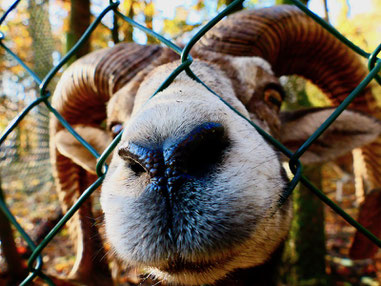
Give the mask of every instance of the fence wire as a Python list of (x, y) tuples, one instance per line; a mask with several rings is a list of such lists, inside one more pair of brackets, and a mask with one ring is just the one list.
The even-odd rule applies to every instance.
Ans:
[[(27, 285), (38, 276), (50, 285), (54, 285), (53, 281), (42, 271), (42, 261), (41, 252), (79, 208), (84, 201), (101, 185), (107, 171), (107, 166), (105, 162), (120, 140), (122, 133), (119, 134), (101, 155), (96, 152), (94, 148), (78, 135), (59, 113), (52, 107), (48, 100), (51, 94), (47, 87), (57, 73), (68, 61), (88, 38), (107, 13), (112, 12), (132, 25), (146, 33), (154, 37), (181, 56), (181, 63), (163, 83), (151, 97), (155, 96), (158, 92), (168, 87), (177, 76), (184, 71), (193, 79), (200, 83), (221, 100), (231, 109), (256, 129), (261, 135), (289, 158), (289, 166), (294, 175), (286, 195), (280, 203), (281, 205), (292, 192), (299, 181), (307, 187), (326, 204), (379, 247), (381, 248), (381, 240), (366, 229), (326, 196), (304, 176), (299, 158), (345, 109), (362, 90), (374, 79), (381, 85), (381, 78), (378, 73), (381, 69), (381, 59), (377, 56), (381, 51), (381, 43), (372, 54), (366, 52), (343, 36), (337, 30), (311, 11), (303, 4), (297, 0), (291, 0), (294, 4), (337, 38), (358, 54), (368, 60), (369, 73), (363, 80), (335, 110), (332, 114), (294, 154), (284, 146), (231, 106), (199, 79), (191, 70), (192, 59), (189, 53), (197, 41), (209, 30), (224, 17), (235, 10), (237, 6), (242, 4), (244, 0), (236, 0), (210, 21), (195, 35), (190, 39), (186, 46), (182, 49), (169, 40), (139, 24), (118, 11), (119, 1), (111, 0), (109, 4), (94, 21), (74, 46), (48, 73), (44, 78), (30, 68), (9, 48), (3, 42), (6, 35), (0, 32), (0, 45), (5, 52), (20, 64), (39, 86), (40, 96), (22, 110), (5, 129), (0, 138), (0, 148), (4, 142), (6, 138), (12, 135), (28, 113), (39, 108), (43, 104), (79, 142), (89, 150), (98, 160), (96, 168), (98, 178), (91, 186), (86, 189), (78, 200), (50, 232), (40, 244), (36, 245), (16, 220), (2, 199), (0, 199), (0, 209), (6, 216), (27, 243), (32, 252), (28, 262), (29, 274), (20, 285)], [(0, 27), (12, 10), (16, 8), (21, 0), (16, 0), (9, 8), (0, 19)]]
[[(48, 191), (53, 188), (53, 179), (50, 166), (49, 153), (49, 111), (45, 105), (37, 105), (0, 147), (0, 175), (2, 183), (2, 187), (5, 192), (11, 189), (18, 192), (27, 188), (28, 194), (34, 195), (42, 189)], [(52, 54), (58, 41), (52, 37), (51, 25), (49, 23), (48, 2), (42, 1), (38, 4), (32, 1), (22, 3), (24, 14), (20, 17), (21, 21), (16, 21), (16, 38), (13, 42), (21, 40), (23, 36), (29, 35), (32, 40), (32, 46), (26, 39), (21, 45), (22, 49), (26, 46), (31, 47), (23, 55), (23, 60), (32, 66), (38, 77), (44, 77), (53, 66)], [(38, 85), (32, 81), (28, 73), (23, 72), (11, 55), (5, 53), (4, 58), (5, 63), (2, 78), (3, 84), (0, 88), (0, 114), (4, 115), (0, 119), (1, 129), (9, 123), (20, 111), (24, 107), (38, 97)], [(25, 15), (28, 15), (28, 25), (22, 25), (22, 21), (26, 22)], [(12, 96), (5, 95), (10, 90), (14, 91)], [(13, 79), (16, 73), (18, 78), (18, 84)], [(26, 178), (29, 182), (26, 188)], [(57, 81), (52, 81), (53, 85)]]

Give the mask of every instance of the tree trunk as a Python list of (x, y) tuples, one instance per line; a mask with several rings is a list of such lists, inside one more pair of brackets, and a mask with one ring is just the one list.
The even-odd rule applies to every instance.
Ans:
[[(324, 209), (323, 204), (320, 199), (313, 194), (310, 190), (300, 183), (293, 192), (293, 219), (289, 236), (286, 242), (285, 251), (283, 257), (282, 276), (283, 282), (287, 285), (329, 285), (329, 281), (325, 271), (325, 257), (326, 253), (325, 242), (324, 215)], [(290, 109), (311, 107), (311, 103), (305, 90), (305, 80), (291, 77), (289, 85), (293, 87), (294, 91), (297, 96), (295, 103), (287, 106)], [(320, 190), (322, 186), (322, 165), (314, 165), (312, 166), (304, 166), (303, 174)]]
[(113, 26), (111, 32), (112, 37), (114, 44), (116, 44), (120, 42), (119, 37), (119, 26), (117, 14), (113, 13)]
[[(133, 27), (131, 24), (127, 23), (126, 22), (126, 27), (124, 30), (124, 42), (133, 42)], [(127, 11), (127, 16), (132, 19), (134, 18), (134, 16), (133, 3), (136, 1), (132, 0), (130, 1), (130, 6), (128, 12)]]
[[(289, 236), (286, 243), (281, 270), (282, 281), (287, 285), (297, 286), (302, 285), (329, 285), (329, 281), (325, 271), (325, 257), (326, 253), (325, 242), (324, 215), (324, 210), (323, 203), (307, 188), (300, 183), (293, 192), (293, 219)], [(305, 82), (303, 79), (291, 77), (288, 84), (293, 87), (294, 91), (297, 96), (295, 103), (288, 105), (288, 109), (298, 109), (302, 107), (311, 107), (311, 103), (305, 90)], [(313, 166), (304, 166), (303, 174), (320, 190), (322, 186), (322, 165), (315, 165)]]
[(324, 10), (324, 20), (328, 22), (328, 23), (330, 22), (329, 18), (328, 7), (327, 0), (323, 0)]
[[(293, 3), (292, 1), (288, 0), (276, 0), (275, 2), (277, 5), (282, 4), (288, 4), (292, 5)], [(300, 0), (300, 2), (301, 2), (306, 5), (307, 5), (307, 4), (309, 0)]]
[[(325, 271), (325, 255), (326, 251), (325, 242), (324, 219), (324, 209), (323, 204), (319, 198), (313, 195), (309, 189), (301, 184), (293, 191), (293, 199), (294, 215), (289, 236), (286, 245), (283, 262), (283, 271), (284, 283), (287, 285), (329, 285), (329, 281)], [(320, 189), (322, 176), (322, 165), (315, 165), (313, 166), (306, 166), (303, 173), (308, 178)]]
[[(153, 28), (153, 9), (154, 11), (152, 0), (146, 0), (145, 3), (144, 15), (145, 17), (145, 23), (146, 27), (152, 30)], [(147, 44), (159, 43), (158, 42), (158, 40), (154, 37), (148, 34), (147, 35)]]
[[(234, 12), (239, 11), (243, 9), (243, 3), (239, 3), (241, 4), (237, 5), (233, 11)], [(231, 3), (235, 1), (236, 0), (226, 0), (225, 2), (226, 6), (230, 5)]]
[[(9, 277), (8, 285), (15, 285), (22, 281), (26, 277), (28, 273), (27, 269), (23, 266), (23, 262), (17, 250), (12, 230), (10, 223), (4, 213), (0, 209), (0, 244), (2, 251), (4, 257), (7, 265)], [(0, 201), (6, 202), (2, 191), (1, 184), (1, 175), (0, 178)]]
[[(77, 42), (84, 33), (90, 24), (90, 0), (71, 0), (71, 8), (69, 20), (69, 30), (66, 36), (66, 51), (69, 51)], [(74, 56), (70, 60), (68, 64), (70, 64), (80, 57), (85, 55), (90, 52), (90, 39), (84, 42)]]

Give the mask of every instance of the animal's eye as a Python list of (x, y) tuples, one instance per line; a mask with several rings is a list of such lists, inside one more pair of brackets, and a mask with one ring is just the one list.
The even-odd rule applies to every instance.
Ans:
[(110, 130), (114, 138), (123, 130), (123, 126), (122, 123), (118, 122), (115, 122), (110, 125)]
[(266, 103), (270, 106), (274, 107), (278, 110), (280, 109), (283, 99), (283, 94), (278, 89), (270, 88), (272, 87), (265, 89), (264, 94), (264, 99)]

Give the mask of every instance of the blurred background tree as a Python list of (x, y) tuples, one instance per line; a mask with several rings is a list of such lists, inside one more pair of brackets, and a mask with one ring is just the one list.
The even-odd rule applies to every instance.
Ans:
[[(69, 26), (66, 32), (66, 47), (65, 52), (68, 52), (77, 42), (86, 30), (90, 23), (91, 18), (90, 9), (90, 0), (71, 0), (70, 10), (69, 17)], [(77, 59), (89, 53), (91, 39), (84, 42), (84, 43), (77, 52), (75, 56), (72, 57), (68, 63), (68, 66)]]
[[(293, 203), (294, 215), (289, 236), (286, 243), (281, 270), (283, 282), (287, 285), (329, 285), (331, 284), (326, 273), (326, 263), (325, 258), (326, 254), (324, 220), (324, 206), (320, 199), (315, 196), (311, 191), (302, 184), (298, 184), (293, 193)], [(285, 82), (288, 96), (293, 98), (290, 103), (283, 107), (286, 110), (292, 110), (316, 106), (309, 97), (313, 96), (306, 91), (306, 80), (296, 76), (288, 76)], [(303, 173), (313, 184), (320, 189), (322, 188), (322, 164), (316, 164), (312, 166), (304, 166)], [(276, 0), (276, 4), (292, 4), (291, 0)], [(328, 15), (326, 1), (322, 1), (324, 6), (324, 17), (327, 21)], [(303, 0), (303, 4), (307, 5), (309, 0)], [(319, 96), (324, 98), (324, 94)]]

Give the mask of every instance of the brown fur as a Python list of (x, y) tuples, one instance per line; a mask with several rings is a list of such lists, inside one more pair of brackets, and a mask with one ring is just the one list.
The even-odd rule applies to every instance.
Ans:
[[(159, 229), (161, 223), (145, 219), (150, 212), (148, 201), (152, 208), (160, 204), (160, 197), (152, 197), (143, 190), (150, 179), (146, 173), (136, 180), (120, 156), (114, 154), (102, 193), (102, 204), (106, 213), (106, 225), (108, 236), (117, 252), (128, 264), (148, 268), (154, 275), (173, 283), (194, 284), (213, 283), (239, 268), (250, 268), (265, 262), (285, 238), (291, 217), (289, 208), (273, 210), (285, 184), (277, 154), (249, 124), (237, 116), (204, 87), (190, 79), (182, 72), (171, 85), (148, 102), (146, 101), (177, 65), (177, 56), (165, 49), (155, 46), (145, 47), (134, 44), (121, 44), (109, 49), (96, 52), (78, 61), (63, 76), (53, 98), (53, 104), (68, 122), (90, 139), (83, 130), (95, 130), (110, 139), (109, 131), (97, 128), (106, 117), (105, 103), (110, 100), (107, 112), (107, 127), (116, 122), (123, 123), (125, 128), (121, 143), (117, 148), (124, 148), (131, 142), (145, 142), (159, 144), (168, 140), (177, 140), (184, 137), (196, 126), (209, 121), (221, 123), (234, 144), (226, 156), (225, 165), (216, 174), (222, 177), (212, 185), (220, 181), (226, 184), (207, 188), (217, 199), (225, 189), (225, 196), (234, 196), (233, 205), (227, 205), (228, 199), (214, 200), (232, 222), (237, 218), (255, 222), (256, 228), (248, 223), (244, 231), (250, 234), (243, 238), (234, 237), (235, 228), (219, 238), (221, 242), (230, 235), (235, 242), (222, 247), (217, 239), (209, 242), (216, 247), (216, 251), (206, 251), (209, 241), (201, 241), (202, 253), (197, 252), (190, 243), (192, 239), (182, 241), (186, 246), (181, 254), (186, 270), (171, 274), (165, 269), (176, 269), (171, 266), (171, 261), (179, 261), (177, 250), (170, 247), (168, 260), (163, 259), (164, 245), (142, 241), (142, 234), (152, 227), (151, 237), (146, 235), (147, 239), (162, 239)], [(225, 30), (223, 23), (208, 34), (195, 48), (194, 57), (198, 59), (190, 67), (206, 84), (246, 117), (250, 117), (258, 125), (279, 139), (287, 132), (287, 122), (282, 122), (274, 105), (265, 100), (264, 89), (270, 84), (278, 90), (280, 86), (275, 75), (297, 73), (310, 78), (328, 92), (334, 101), (340, 100), (345, 91), (347, 72), (356, 74), (356, 80), (360, 78), (362, 70), (348, 49), (337, 59), (350, 65), (343, 75), (334, 67), (309, 62), (316, 54), (301, 54), (309, 48), (301, 48), (287, 38), (268, 41), (263, 35), (277, 36), (293, 33), (293, 21), (300, 20), (305, 28), (313, 27), (312, 37), (320, 43), (322, 30), (313, 22), (292, 8), (283, 5), (283, 8), (265, 9), (255, 12), (242, 12), (227, 20), (239, 24), (233, 29), (241, 36), (245, 34), (238, 31), (237, 27), (247, 29), (247, 21), (259, 22), (260, 30), (247, 31), (247, 37), (244, 41), (218, 39), (217, 35), (226, 35), (232, 40), (236, 37), (232, 30)], [(57, 120), (52, 119), (52, 155), (60, 198), (66, 211), (85, 188), (81, 178), (88, 176), (80, 167), (93, 172), (94, 162), (88, 163), (87, 156), (77, 156), (83, 151), (83, 147), (75, 148), (76, 144), (73, 138), (68, 139)], [(99, 250), (93, 245), (84, 243), (95, 234), (82, 226), (91, 214), (91, 207), (84, 206), (72, 223), (78, 238), (78, 250), (84, 250), (85, 256), (78, 252), (77, 261), (73, 274), (87, 272), (89, 277), (77, 279), (89, 284), (98, 282), (92, 279), (92, 272), (108, 278), (109, 274), (106, 268), (84, 258)], [(355, 113), (359, 118), (370, 124), (364, 124), (359, 132), (368, 135), (356, 142), (356, 146), (369, 142), (380, 134), (379, 123)], [(339, 49), (344, 48), (326, 34), (327, 42)], [(197, 264), (210, 266), (199, 273), (192, 273)], [(287, 55), (294, 46), (297, 52), (292, 58)], [(302, 36), (304, 29), (300, 28), (293, 41)], [(198, 241), (198, 234), (190, 232), (189, 237)], [(306, 124), (310, 135), (313, 130), (314, 124)], [(350, 125), (343, 129), (349, 134), (354, 126)], [(288, 44), (280, 53), (274, 52), (284, 44)], [(195, 188), (202, 188), (202, 182), (195, 182)], [(306, 117), (318, 114), (313, 111), (306, 113)], [(330, 146), (331, 153), (335, 153), (336, 146)], [(256, 79), (248, 77), (250, 73), (256, 74)], [(306, 133), (297, 138), (304, 141)], [(100, 145), (107, 145), (108, 140), (103, 140)], [(250, 57), (236, 57), (237, 53)], [(319, 119), (327, 114), (321, 111)], [(244, 44), (234, 47), (233, 42)], [(249, 191), (255, 187), (258, 193)], [(157, 209), (158, 214), (163, 215), (162, 210)], [(263, 38), (256, 40), (261, 32)], [(141, 205), (145, 195), (148, 199)], [(133, 217), (142, 211), (142, 216)], [(312, 69), (305, 69), (307, 63)], [(291, 31), (281, 29), (291, 27)], [(91, 126), (82, 129), (81, 125)], [(327, 159), (322, 155), (319, 160)], [(128, 204), (133, 207), (125, 209)]]

